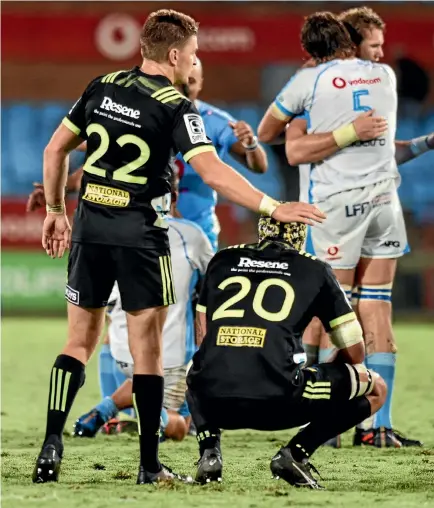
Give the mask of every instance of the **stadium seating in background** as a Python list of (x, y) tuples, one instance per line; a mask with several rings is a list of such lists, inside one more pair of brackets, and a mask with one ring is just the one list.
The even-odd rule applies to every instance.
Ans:
[[(42, 152), (52, 133), (67, 111), (69, 105), (61, 103), (47, 103), (36, 104), (24, 103), (10, 103), (2, 106), (1, 125), (2, 132), (1, 149), (2, 171), (2, 196), (26, 196), (32, 187), (32, 182), (42, 180)], [(404, 207), (412, 211), (417, 222), (434, 222), (434, 151), (416, 160), (409, 162), (401, 167), (402, 182), (400, 192)], [(270, 165), (267, 177), (253, 174), (243, 168), (229, 156), (227, 160), (255, 185), (265, 192), (280, 198), (284, 187), (272, 152), (268, 150)], [(398, 121), (397, 139), (409, 139), (434, 130), (434, 112), (421, 120), (403, 119)], [(257, 106), (238, 104), (221, 106), (235, 117), (244, 120), (256, 128), (263, 113), (263, 108)], [(82, 154), (73, 154), (71, 158), (71, 167), (76, 168), (81, 162)]]

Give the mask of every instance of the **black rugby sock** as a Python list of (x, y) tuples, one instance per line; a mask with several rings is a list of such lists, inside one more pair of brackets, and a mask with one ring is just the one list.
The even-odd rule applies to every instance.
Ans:
[(371, 412), (371, 408), (370, 403), (366, 397), (362, 396), (330, 408), (326, 418), (324, 414), (318, 414), (318, 419), (313, 421), (297, 433), (291, 441), (287, 445), (296, 461), (300, 461), (311, 456), (315, 451), (318, 448), (328, 440), (350, 429), (368, 417)]
[(216, 448), (221, 454), (220, 442), (220, 438), (221, 434), (219, 429), (205, 430), (201, 430), (197, 429), (197, 438), (199, 445), (199, 450), (201, 458), (206, 449), (212, 449)]
[(70, 356), (62, 354), (58, 356), (51, 371), (47, 418), (46, 433), (44, 443), (57, 441), (61, 444), (64, 427), (74, 400), (78, 391), (84, 383), (85, 379), (85, 365), (78, 360)]
[(164, 387), (164, 378), (156, 375), (133, 374), (133, 399), (138, 421), (140, 448), (140, 463), (147, 472), (155, 473), (161, 470), (161, 465), (158, 458), (158, 454), (160, 423), (160, 417), (163, 403)]

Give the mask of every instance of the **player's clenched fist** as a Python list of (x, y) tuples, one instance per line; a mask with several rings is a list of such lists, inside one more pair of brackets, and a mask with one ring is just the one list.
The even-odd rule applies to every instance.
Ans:
[(255, 140), (255, 135), (251, 126), (244, 121), (238, 121), (236, 122), (229, 122), (230, 127), (233, 129), (234, 134), (241, 143), (246, 146), (249, 146), (253, 144)]
[(322, 223), (326, 216), (326, 215), (313, 205), (301, 202), (288, 202), (279, 205), (272, 214), (272, 217), (277, 220), (283, 222), (301, 222), (310, 225), (314, 225), (315, 223)]

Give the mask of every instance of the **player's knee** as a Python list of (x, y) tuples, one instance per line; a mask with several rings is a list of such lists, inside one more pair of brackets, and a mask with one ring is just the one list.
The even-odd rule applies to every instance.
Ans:
[(303, 335), (303, 343), (318, 346), (320, 345), (321, 338), (323, 330), (323, 326), (320, 320), (316, 317), (314, 317), (306, 329)]
[(188, 428), (185, 419), (180, 415), (176, 412), (168, 410), (169, 421), (165, 429), (164, 433), (167, 438), (172, 439), (178, 441), (182, 441), (186, 436), (188, 432)]
[[(364, 364), (357, 364), (353, 365), (349, 364), (346, 364), (350, 375), (350, 399), (366, 395), (367, 396), (374, 392), (377, 397), (376, 382), (379, 375), (373, 371), (369, 370)], [(379, 389), (382, 389), (381, 385), (379, 385)]]

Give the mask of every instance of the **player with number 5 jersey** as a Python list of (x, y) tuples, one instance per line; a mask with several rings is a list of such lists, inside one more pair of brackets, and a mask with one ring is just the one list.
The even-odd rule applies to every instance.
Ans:
[(332, 60), (312, 68), (303, 69), (295, 75), (278, 96), (274, 104), (276, 115), (288, 117), (306, 113), (309, 119), (308, 133), (324, 133), (331, 132), (354, 121), (360, 113), (374, 111), (375, 116), (384, 118), (387, 122), (387, 130), (375, 139), (364, 141), (353, 139), (349, 146), (313, 166), (311, 176), (312, 185), (311, 192), (314, 202), (322, 201), (333, 194), (376, 183), (389, 178), (398, 179), (398, 173), (395, 158), (395, 141), (397, 102), (396, 79), (394, 71), (387, 65), (352, 58)]

